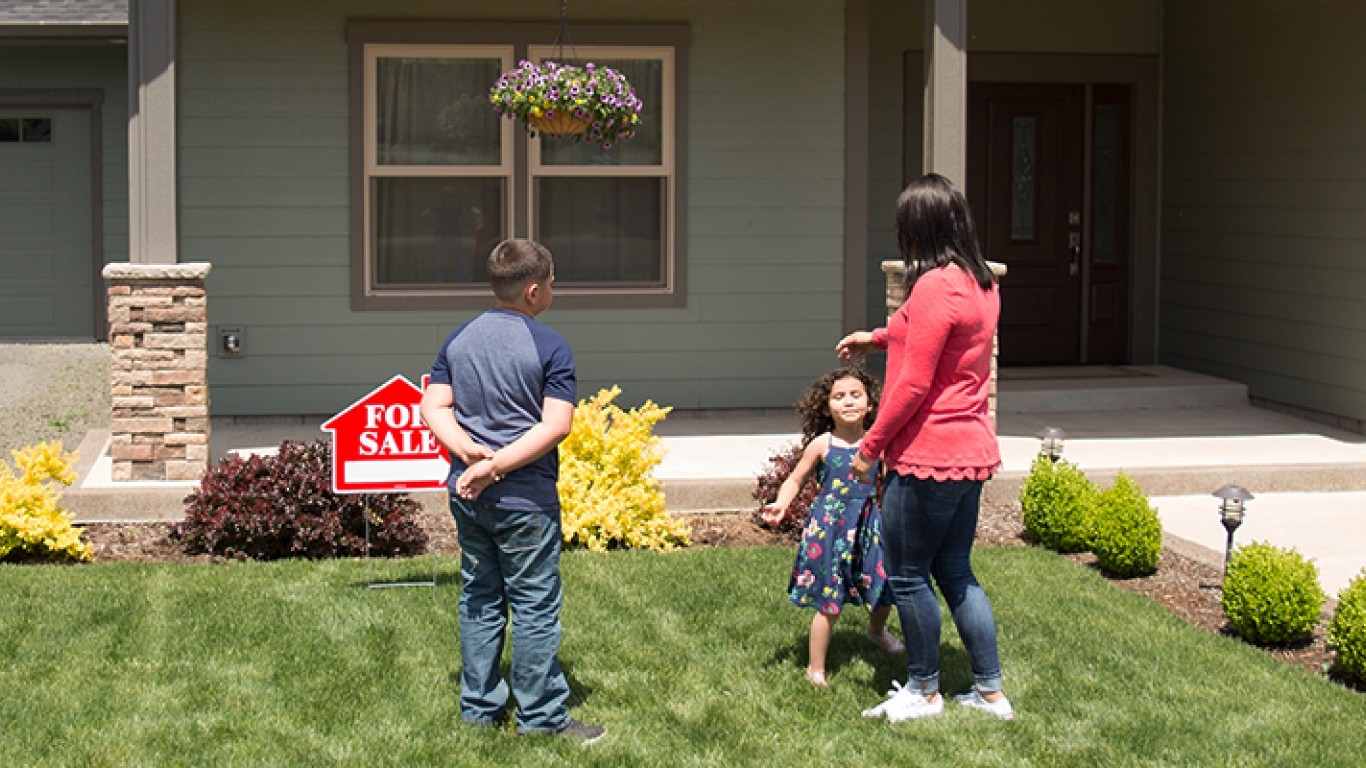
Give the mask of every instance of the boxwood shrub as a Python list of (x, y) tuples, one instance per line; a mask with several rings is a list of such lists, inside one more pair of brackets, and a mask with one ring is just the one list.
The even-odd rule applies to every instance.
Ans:
[(186, 518), (172, 532), (190, 552), (215, 554), (236, 559), (325, 558), (364, 555), (366, 514), (370, 520), (370, 555), (383, 556), (413, 555), (425, 551), (428, 538), (417, 522), (419, 504), (404, 494), (376, 494), (338, 495), (331, 491), (331, 455), (329, 443), (321, 439), (308, 443), (285, 441), (274, 456), (228, 456), (207, 471), (197, 490), (187, 498)]
[(1162, 529), (1159, 516), (1149, 503), (1148, 498), (1137, 483), (1121, 471), (1111, 487), (1099, 493), (1091, 523), (1091, 551), (1096, 555), (1098, 564), (1102, 569), (1116, 576), (1129, 577), (1149, 574), (1156, 569), (1162, 548)]
[(1255, 542), (1235, 550), (1229, 563), (1222, 590), (1222, 608), (1232, 630), (1250, 642), (1265, 645), (1283, 645), (1305, 638), (1317, 624), (1326, 596), (1319, 583), (1317, 567), (1296, 550)]
[(1346, 676), (1366, 684), (1366, 569), (1363, 569), (1339, 595), (1337, 605), (1327, 630), (1327, 643), (1335, 651), (1337, 668)]
[(1097, 499), (1097, 492), (1094, 486), (1076, 466), (1063, 460), (1055, 462), (1044, 456), (1038, 456), (1022, 486), (1020, 500), (1023, 524), (1032, 540), (1061, 553), (1084, 552), (1090, 548), (1091, 524)]

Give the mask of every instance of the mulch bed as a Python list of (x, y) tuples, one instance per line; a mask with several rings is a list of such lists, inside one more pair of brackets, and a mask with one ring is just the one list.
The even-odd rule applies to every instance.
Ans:
[[(1190, 624), (1213, 633), (1231, 634), (1223, 615), (1218, 587), (1222, 576), (1220, 568), (1164, 548), (1157, 571), (1146, 577), (1111, 580), (1120, 588), (1147, 596)], [(94, 548), (97, 561), (182, 562), (205, 561), (215, 559), (205, 555), (190, 555), (170, 537), (172, 523), (138, 523), (134, 524), (92, 524), (85, 527), (83, 537)], [(795, 544), (795, 534), (775, 531), (759, 524), (754, 512), (742, 511), (687, 516), (691, 522), (693, 546), (740, 547)], [(1262, 648), (1275, 658), (1366, 693), (1366, 688), (1338, 678), (1330, 668), (1332, 655), (1325, 645), (1325, 620), (1316, 628), (1313, 637), (1293, 646)], [(1012, 506), (983, 507), (978, 530), (978, 546), (1029, 546), (1018, 509)], [(430, 537), (429, 552), (454, 555), (459, 552), (454, 523), (446, 512), (423, 509), (422, 522)], [(1095, 558), (1091, 554), (1065, 555), (1095, 569)]]

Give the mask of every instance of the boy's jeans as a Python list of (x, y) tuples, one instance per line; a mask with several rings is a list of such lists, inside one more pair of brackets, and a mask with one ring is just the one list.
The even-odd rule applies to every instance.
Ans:
[(931, 576), (942, 592), (969, 657), (978, 689), (987, 693), (1003, 689), (994, 618), (990, 602), (975, 577), (969, 561), (978, 521), (982, 481), (946, 481), (924, 480), (892, 473), (887, 478), (883, 508), (884, 560), (896, 602), (908, 656), (908, 684), (925, 694), (939, 692), (941, 609), (930, 582)]
[(462, 664), (461, 713), (463, 721), (480, 725), (490, 724), (508, 708), (509, 691), (501, 676), (500, 666), (509, 608), (513, 614), (511, 676), (511, 695), (516, 699), (518, 732), (557, 732), (567, 724), (569, 687), (557, 657), (561, 636), (560, 614), (563, 597), (559, 566), (561, 532), (559, 511), (524, 512), (496, 509), (491, 505), (451, 496), (450, 507), (458, 529), (463, 583), (459, 608)]

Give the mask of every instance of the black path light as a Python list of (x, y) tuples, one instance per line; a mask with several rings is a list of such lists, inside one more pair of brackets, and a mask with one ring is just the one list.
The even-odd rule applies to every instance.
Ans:
[(1220, 519), (1227, 532), (1226, 551), (1224, 571), (1226, 576), (1233, 546), (1234, 532), (1243, 522), (1245, 512), (1243, 503), (1254, 498), (1253, 494), (1243, 487), (1236, 485), (1226, 485), (1215, 491), (1212, 495), (1221, 499), (1220, 514)]
[(1036, 434), (1041, 440), (1040, 455), (1048, 457), (1053, 462), (1060, 460), (1063, 454), (1064, 442), (1067, 435), (1065, 431), (1058, 427), (1049, 426)]

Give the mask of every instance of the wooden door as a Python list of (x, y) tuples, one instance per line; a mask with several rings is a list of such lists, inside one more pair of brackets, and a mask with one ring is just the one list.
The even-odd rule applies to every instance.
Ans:
[(988, 259), (1005, 263), (1009, 272), (1003, 284), (1000, 329), (1000, 363), (1007, 365), (1073, 364), (1081, 361), (1084, 125), (1085, 93), (1083, 85), (973, 83), (969, 87), (967, 193)]

